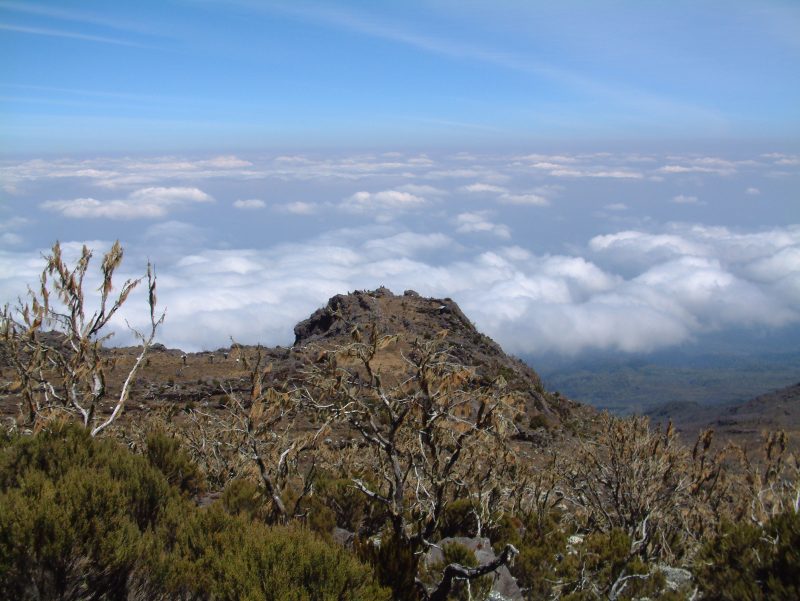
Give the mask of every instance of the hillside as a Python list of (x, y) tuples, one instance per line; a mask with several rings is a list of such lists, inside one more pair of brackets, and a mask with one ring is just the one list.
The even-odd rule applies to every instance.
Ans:
[[(288, 525), (298, 549), (317, 545), (317, 565), (328, 561), (364, 575), (364, 587), (385, 586), (396, 601), (444, 601), (459, 574), (503, 600), (618, 598), (685, 599), (719, 589), (717, 568), (736, 567), (723, 578), (736, 591), (757, 580), (733, 561), (753, 545), (724, 551), (730, 524), (740, 524), (745, 541), (785, 540), (783, 546), (758, 548), (747, 562), (770, 577), (769, 587), (788, 586), (780, 560), (796, 541), (777, 532), (800, 525), (792, 508), (797, 494), (797, 464), (780, 436), (773, 436), (766, 462), (751, 462), (739, 451), (717, 453), (708, 437), (698, 447), (685, 446), (674, 429), (652, 429), (644, 417), (617, 418), (545, 390), (538, 373), (479, 332), (451, 299), (425, 298), (410, 290), (399, 296), (383, 288), (336, 296), (295, 327), (295, 341), (291, 348), (240, 345), (192, 354), (155, 344), (135, 381), (131, 396), (120, 419), (95, 439), (85, 425), (108, 412), (141, 349), (111, 348), (79, 355), (78, 370), (94, 370), (75, 409), (50, 401), (66, 380), (52, 366), (77, 349), (67, 337), (34, 329), (15, 331), (0, 348), (3, 418), (13, 425), (22, 393), (48, 403), (33, 406), (40, 412), (0, 440), (11, 488), (0, 492), (0, 515), (26, 517), (25, 532), (37, 532), (41, 518), (22, 509), (51, 510), (33, 482), (47, 481), (63, 498), (94, 490), (73, 479), (86, 478), (102, 493), (119, 489), (114, 478), (138, 478), (149, 469), (157, 482), (173, 487), (171, 505), (182, 514), (157, 530), (167, 538), (152, 548), (167, 547), (180, 562), (175, 584), (159, 580), (161, 555), (134, 557), (123, 567), (156, 591), (180, 585), (207, 591), (216, 580), (182, 579), (185, 566), (204, 571), (206, 558), (219, 558), (221, 540), (244, 561), (255, 561), (276, 534), (263, 528)], [(685, 436), (698, 431), (713, 417), (716, 430), (748, 443), (765, 430), (796, 423), (799, 385), (732, 408), (723, 416), (686, 412)], [(4, 525), (0, 548), (20, 549), (19, 570), (30, 582), (47, 573), (55, 559), (42, 560), (36, 544), (20, 546), (14, 530)], [(108, 506), (125, 518), (120, 502), (139, 507), (139, 497), (97, 505), (93, 498), (75, 502), (87, 512), (58, 518), (55, 523), (77, 524), (82, 533), (95, 531), (82, 525)], [(100, 383), (109, 393), (94, 415), (77, 412)], [(100, 458), (95, 474), (76, 468), (62, 478), (62, 462)], [(34, 364), (27, 389), (15, 376), (12, 362)], [(52, 461), (19, 462), (38, 444)], [(309, 582), (331, 583), (330, 574), (316, 579), (300, 575), (289, 586), (307, 587)], [(83, 547), (68, 544), (56, 557), (83, 557)], [(272, 573), (283, 573), (283, 555), (271, 557)], [(202, 543), (199, 556), (196, 532), (209, 533), (214, 545)], [(250, 532), (253, 524), (264, 535), (255, 548)], [(242, 576), (232, 574), (228, 585), (241, 587)], [(143, 491), (149, 499), (163, 499), (166, 493)], [(251, 586), (264, 589), (267, 584), (257, 577)], [(632, 574), (637, 580), (618, 595)], [(669, 407), (677, 415), (687, 406)], [(58, 468), (42, 474), (41, 466)]]
[[(567, 422), (573, 428), (595, 412), (559, 395), (547, 394), (537, 373), (520, 360), (505, 354), (498, 344), (478, 331), (452, 299), (424, 298), (412, 290), (397, 296), (384, 287), (373, 291), (359, 291), (332, 297), (327, 304), (294, 327), (296, 339), (291, 348), (246, 346), (237, 344), (211, 351), (188, 353), (156, 344), (151, 350), (146, 364), (139, 373), (122, 421), (138, 420), (142, 415), (159, 408), (179, 410), (202, 406), (213, 410), (222, 408), (229, 392), (248, 391), (250, 366), (259, 351), (271, 367), (265, 383), (282, 390), (300, 381), (304, 370), (316, 361), (322, 349), (331, 349), (351, 341), (355, 329), (365, 332), (374, 325), (380, 334), (397, 335), (399, 341), (381, 359), (383, 369), (388, 373), (400, 368), (413, 340), (442, 339), (457, 362), (476, 371), (486, 382), (502, 376), (510, 389), (524, 402), (526, 418), (517, 423), (519, 439), (543, 443)], [(122, 382), (137, 353), (137, 348), (110, 348), (105, 350), (106, 376), (111, 398), (120, 389)], [(17, 413), (16, 390), (10, 367), (4, 364), (2, 372), (4, 394), (0, 395), (0, 413), (8, 419)], [(47, 334), (50, 344), (57, 339)]]
[(732, 441), (752, 448), (758, 446), (763, 439), (763, 433), (782, 430), (788, 432), (790, 444), (795, 448), (800, 444), (800, 382), (758, 396), (745, 402), (726, 405), (721, 407), (706, 407), (693, 403), (672, 403), (658, 407), (647, 412), (654, 422), (663, 423), (670, 420), (687, 441), (694, 440), (699, 432), (707, 428), (712, 428), (719, 440)]
[(667, 404), (680, 403), (696, 404), (700, 406), (718, 406), (745, 402), (767, 391), (782, 388), (796, 381), (799, 376), (800, 354), (796, 349), (796, 344), (779, 345), (777, 340), (774, 348), (765, 344), (763, 348), (753, 349), (745, 353), (711, 349), (707, 352), (667, 351), (640, 356), (610, 355), (572, 359), (545, 357), (525, 358), (535, 365), (549, 390), (558, 390), (570, 397), (616, 414), (649, 413)]

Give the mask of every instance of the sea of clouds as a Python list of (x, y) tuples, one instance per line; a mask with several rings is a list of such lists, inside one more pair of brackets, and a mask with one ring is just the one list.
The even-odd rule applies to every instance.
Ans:
[[(120, 278), (140, 276), (148, 259), (157, 265), (159, 305), (168, 309), (160, 340), (169, 346), (192, 350), (216, 348), (234, 339), (244, 343), (292, 344), (292, 327), (335, 294), (385, 285), (397, 293), (411, 288), (424, 295), (454, 298), (478, 327), (513, 353), (574, 355), (589, 350), (645, 352), (685, 343), (705, 333), (744, 328), (776, 330), (800, 322), (800, 156), (775, 153), (737, 158), (691, 154), (577, 153), (500, 155), (453, 154), (440, 156), (400, 152), (330, 157), (313, 156), (132, 157), (43, 159), (0, 162), (0, 301), (12, 302), (37, 280), (49, 244), (59, 238), (68, 257), (75, 257), (84, 242), (100, 255), (118, 237), (126, 247), (126, 258)], [(144, 296), (138, 293), (115, 323), (118, 344), (133, 340), (124, 323), (142, 328), (147, 318)]]

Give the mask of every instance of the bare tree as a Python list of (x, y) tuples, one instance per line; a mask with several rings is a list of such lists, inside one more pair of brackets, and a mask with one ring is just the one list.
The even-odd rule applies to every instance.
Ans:
[(787, 511), (800, 512), (800, 457), (788, 451), (788, 437), (784, 431), (766, 433), (764, 441), (761, 460), (753, 460), (745, 447), (738, 446), (732, 447), (740, 461), (742, 475), (740, 485), (738, 516), (762, 527), (772, 518)]
[[(383, 506), (388, 516), (390, 530), (387, 537), (413, 557), (408, 568), (416, 573), (420, 556), (431, 544), (448, 503), (459, 496), (495, 488), (493, 480), (509, 451), (507, 440), (513, 426), (512, 399), (505, 392), (502, 380), (483, 383), (474, 370), (459, 363), (439, 340), (413, 342), (407, 355), (399, 353), (403, 363), (382, 374), (381, 366), (399, 357), (381, 351), (398, 344), (398, 337), (380, 335), (373, 323), (365, 341), (359, 329), (352, 330), (353, 342), (324, 352), (308, 375), (309, 397), (317, 409), (327, 412), (357, 435), (363, 450), (356, 465), (349, 466), (354, 486), (374, 502)], [(494, 565), (470, 569), (454, 565), (445, 569), (443, 580), (430, 592), (417, 580), (422, 598), (443, 599), (453, 578), (477, 578), (510, 561), (517, 551), (509, 546)], [(395, 590), (395, 594), (410, 595), (408, 590)], [(397, 578), (393, 585), (404, 581)]]
[(248, 362), (239, 345), (234, 344), (237, 362), (250, 371), (246, 395), (229, 383), (221, 385), (227, 399), (223, 410), (195, 409), (190, 412), (188, 422), (182, 424), (176, 431), (196, 460), (216, 484), (221, 487), (234, 478), (247, 477), (255, 471), (269, 505), (270, 521), (283, 523), (292, 518), (301, 517), (303, 501), (312, 491), (318, 456), (314, 452), (329, 423), (322, 419), (314, 423), (316, 416), (311, 408), (301, 406), (298, 392), (281, 390), (267, 385), (267, 379), (272, 367), (266, 364), (260, 346)]
[[(156, 277), (154, 267), (148, 263), (146, 277), (125, 280), (117, 296), (113, 295), (113, 276), (123, 260), (123, 250), (117, 240), (102, 261), (99, 305), (92, 311), (85, 295), (85, 282), (93, 252), (83, 245), (80, 257), (72, 268), (65, 262), (59, 242), (53, 246), (41, 275), (38, 290), (29, 287), (27, 302), (20, 301), (16, 308), (4, 307), (0, 321), (4, 352), (18, 379), (18, 388), (21, 399), (21, 420), (24, 425), (35, 428), (58, 413), (74, 414), (94, 437), (119, 418), (129, 397), (132, 385), (166, 313), (156, 314)], [(110, 411), (103, 413), (103, 404), (108, 396), (101, 344), (113, 335), (106, 332), (110, 320), (125, 303), (131, 292), (146, 278), (147, 282), (150, 325), (148, 331), (140, 332), (129, 326), (141, 344), (141, 349), (127, 375)]]
[(691, 480), (686, 469), (686, 449), (678, 442), (671, 425), (662, 433), (651, 430), (647, 418), (637, 417), (622, 419), (603, 414), (599, 419), (597, 438), (584, 441), (575, 457), (570, 476), (572, 490), (568, 499), (586, 514), (591, 527), (606, 532), (616, 527), (624, 530), (631, 539), (631, 553), (647, 558), (670, 555), (672, 535), (682, 524), (681, 512), (687, 508)]

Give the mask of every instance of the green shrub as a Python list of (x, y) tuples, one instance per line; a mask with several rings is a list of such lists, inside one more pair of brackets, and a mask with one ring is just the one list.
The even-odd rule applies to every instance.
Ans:
[(418, 572), (419, 556), (407, 545), (396, 541), (388, 530), (380, 541), (356, 539), (354, 543), (355, 551), (359, 558), (372, 566), (380, 583), (385, 586), (391, 588), (393, 601), (418, 601), (418, 594), (415, 581)]
[(478, 524), (477, 519), (473, 511), (473, 506), (470, 500), (466, 498), (461, 498), (453, 501), (448, 504), (444, 510), (439, 529), (442, 538), (461, 536), (473, 537), (477, 535), (477, 528)]
[[(316, 511), (322, 511), (323, 507), (332, 511), (335, 525), (362, 536), (370, 536), (378, 533), (384, 525), (386, 518), (385, 508), (373, 502), (353, 485), (352, 480), (344, 478), (320, 478), (316, 484), (316, 492), (313, 498), (316, 505)], [(369, 486), (369, 480), (365, 479)]]
[[(432, 564), (423, 570), (423, 579), (428, 581), (427, 584), (432, 585), (438, 582), (445, 567), (453, 563), (457, 563), (465, 567), (476, 567), (478, 563), (475, 553), (463, 544), (453, 542), (442, 545), (443, 559)], [(458, 601), (465, 601), (469, 600), (480, 601), (486, 599), (492, 587), (493, 575), (487, 575), (468, 582), (464, 580), (455, 580), (447, 600)]]
[(220, 501), (224, 509), (229, 513), (233, 515), (245, 515), (252, 519), (266, 520), (267, 514), (265, 503), (261, 488), (253, 481), (241, 478), (231, 480), (223, 491)]
[[(343, 549), (329, 545), (306, 530), (270, 527), (251, 520), (247, 515), (229, 516), (219, 503), (203, 510), (197, 507), (143, 456), (135, 455), (113, 441), (92, 439), (83, 428), (67, 426), (33, 436), (0, 439), (0, 599), (142, 600), (146, 599), (241, 600), (250, 599), (359, 600), (387, 599), (389, 595), (375, 584), (372, 571)], [(175, 484), (187, 481), (178, 477)]]
[(17, 599), (36, 598), (82, 598), (80, 591), (90, 591), (100, 597), (119, 598), (126, 589), (128, 577), (138, 560), (141, 533), (158, 521), (163, 505), (174, 493), (162, 475), (145, 461), (110, 441), (94, 441), (83, 428), (71, 426), (8, 442), (0, 451), (0, 577), (0, 598)]
[(696, 577), (704, 598), (714, 600), (750, 599), (754, 601), (800, 598), (800, 514), (790, 511), (772, 518), (763, 529), (757, 525), (745, 522), (734, 524), (727, 522), (722, 525), (717, 536), (705, 544), (696, 561)]
[(566, 553), (567, 538), (559, 524), (555, 514), (545, 516), (540, 520), (534, 512), (521, 522), (518, 518), (506, 516), (495, 524), (489, 533), (491, 540), (495, 541), (494, 548), (497, 553), (508, 543), (513, 544), (520, 552), (510, 569), (517, 580), (520, 587), (528, 592), (528, 598), (537, 599), (550, 597), (551, 588), (556, 579), (556, 574), (560, 561)]
[(148, 434), (146, 438), (146, 456), (152, 465), (158, 469), (166, 477), (168, 482), (190, 496), (196, 496), (204, 492), (206, 488), (205, 477), (198, 465), (194, 462), (188, 452), (182, 447), (177, 439), (163, 432), (157, 430)]
[(150, 550), (148, 574), (136, 586), (150, 597), (160, 593), (169, 598), (194, 599), (230, 599), (275, 600), (290, 599), (363, 601), (389, 599), (388, 592), (375, 584), (372, 572), (345, 550), (329, 545), (305, 529), (288, 527), (273, 527), (238, 516), (228, 514), (217, 504), (207, 509), (186, 514), (178, 511), (166, 519), (159, 530), (151, 535), (148, 546)]

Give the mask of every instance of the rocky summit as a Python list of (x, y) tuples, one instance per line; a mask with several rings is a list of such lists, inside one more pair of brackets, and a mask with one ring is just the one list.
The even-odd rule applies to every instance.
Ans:
[[(122, 421), (129, 420), (157, 408), (183, 409), (199, 405), (214, 408), (224, 406), (228, 392), (244, 392), (249, 385), (248, 375), (253, 362), (259, 353), (270, 368), (267, 384), (279, 389), (299, 380), (305, 367), (317, 360), (321, 351), (348, 344), (356, 332), (366, 333), (374, 327), (380, 335), (397, 335), (397, 342), (382, 361), (383, 369), (388, 372), (402, 365), (402, 354), (407, 352), (415, 341), (440, 339), (457, 362), (476, 371), (483, 378), (489, 380), (502, 376), (508, 389), (524, 404), (524, 416), (517, 425), (521, 439), (543, 444), (566, 423), (583, 421), (581, 417), (594, 413), (588, 407), (546, 391), (538, 374), (521, 360), (506, 354), (496, 342), (480, 332), (452, 299), (423, 297), (411, 289), (396, 295), (383, 286), (375, 290), (334, 295), (325, 305), (294, 327), (295, 341), (292, 347), (265, 347), (235, 344), (212, 351), (189, 353), (156, 344), (151, 348), (146, 365), (139, 373)], [(111, 398), (120, 387), (137, 353), (136, 348), (107, 348), (105, 352), (106, 376)], [(17, 401), (11, 366), (2, 366), (3, 393), (0, 397), (0, 412), (10, 418), (17, 413)]]

